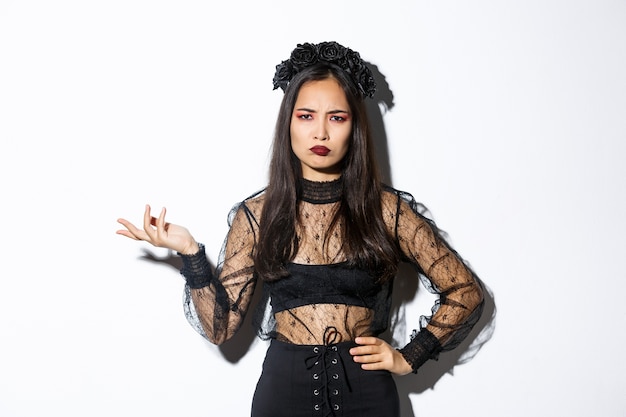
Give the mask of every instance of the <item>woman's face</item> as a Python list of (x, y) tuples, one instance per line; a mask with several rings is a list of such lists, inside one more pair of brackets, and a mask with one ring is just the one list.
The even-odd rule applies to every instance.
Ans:
[(341, 162), (349, 150), (352, 127), (352, 121), (348, 103), (342, 88), (334, 78), (328, 78), (323, 80), (306, 82), (300, 89), (292, 114), (290, 128), (292, 150), (301, 162), (303, 178), (314, 181), (329, 181), (339, 178), (341, 174)]

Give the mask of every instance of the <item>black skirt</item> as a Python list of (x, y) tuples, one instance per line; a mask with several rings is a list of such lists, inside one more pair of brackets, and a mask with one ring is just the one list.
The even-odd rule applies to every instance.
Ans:
[(346, 342), (328, 346), (295, 345), (272, 340), (268, 349), (260, 378), (257, 385), (252, 404), (252, 417), (345, 417), (349, 416), (384, 417), (400, 417), (399, 400), (396, 386), (391, 374), (387, 371), (363, 371), (360, 364), (354, 362), (348, 350), (357, 344), (353, 342)]

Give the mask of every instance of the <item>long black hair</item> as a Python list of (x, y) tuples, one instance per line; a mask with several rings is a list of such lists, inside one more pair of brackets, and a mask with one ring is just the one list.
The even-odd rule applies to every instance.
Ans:
[(373, 271), (381, 281), (385, 281), (395, 274), (400, 257), (396, 245), (389, 235), (382, 217), (382, 207), (381, 200), (382, 186), (374, 154), (369, 123), (363, 99), (350, 77), (341, 69), (331, 64), (321, 63), (309, 67), (296, 74), (287, 87), (280, 108), (276, 124), (269, 174), (269, 181), (265, 193), (265, 201), (261, 216), (259, 238), (254, 254), (256, 271), (263, 280), (270, 281), (280, 279), (288, 275), (285, 266), (299, 252), (296, 231), (298, 200), (301, 194), (300, 181), (302, 175), (301, 164), (291, 147), (290, 127), (292, 114), (301, 87), (307, 82), (334, 78), (344, 90), (352, 116), (352, 130), (349, 149), (342, 162), (342, 189), (341, 199), (328, 230), (332, 230), (340, 218), (343, 231), (343, 250), (349, 265)]

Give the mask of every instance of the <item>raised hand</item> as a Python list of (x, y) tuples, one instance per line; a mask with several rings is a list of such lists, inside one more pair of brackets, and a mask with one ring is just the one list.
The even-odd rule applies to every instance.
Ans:
[(118, 234), (139, 241), (145, 241), (157, 247), (167, 248), (180, 253), (190, 255), (198, 252), (199, 248), (198, 244), (188, 230), (181, 226), (165, 222), (166, 209), (163, 208), (158, 218), (152, 217), (150, 205), (146, 205), (143, 222), (143, 229), (139, 229), (126, 219), (120, 218), (117, 221), (126, 228), (115, 231)]
[(359, 345), (350, 349), (350, 353), (353, 357), (354, 361), (361, 364), (362, 369), (367, 370), (386, 370), (394, 374), (403, 375), (410, 373), (412, 369), (401, 353), (394, 348), (382, 339), (374, 337), (356, 337), (355, 342)]

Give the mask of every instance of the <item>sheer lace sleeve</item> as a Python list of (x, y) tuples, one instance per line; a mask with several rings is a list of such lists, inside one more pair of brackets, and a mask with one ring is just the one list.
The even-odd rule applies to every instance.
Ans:
[(247, 312), (256, 284), (252, 254), (258, 228), (256, 217), (245, 202), (233, 208), (229, 217), (230, 228), (221, 251), (215, 273), (212, 273), (203, 248), (197, 255), (183, 256), (183, 268), (181, 272), (187, 280), (184, 303), (186, 317), (195, 329), (213, 343), (219, 344), (229, 339), (239, 328)]
[(451, 350), (459, 345), (479, 319), (482, 311), (483, 297), (481, 285), (477, 279), (454, 250), (440, 237), (434, 224), (419, 213), (418, 205), (410, 194), (394, 191), (391, 197), (387, 198), (384, 206), (385, 218), (393, 220), (389, 223), (393, 228), (393, 233), (406, 260), (415, 266), (424, 285), (432, 293), (438, 294), (439, 298), (433, 307), (431, 317), (422, 316), (419, 333), (415, 333), (410, 343), (400, 350), (415, 371), (429, 359), (436, 359), (441, 351)]

